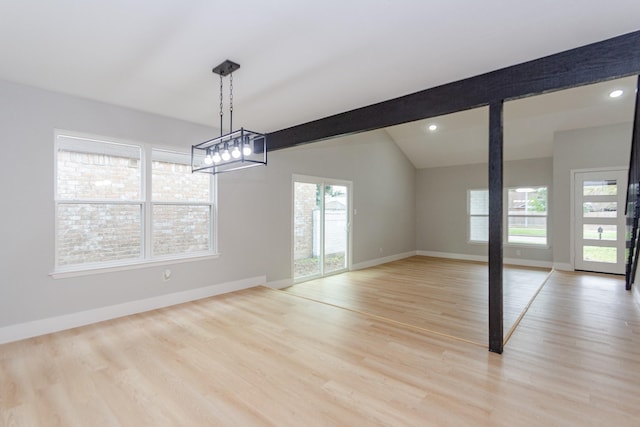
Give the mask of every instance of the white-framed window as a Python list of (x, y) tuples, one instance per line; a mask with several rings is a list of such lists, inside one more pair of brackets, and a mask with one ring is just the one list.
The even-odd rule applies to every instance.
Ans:
[(489, 220), (489, 193), (487, 189), (475, 189), (473, 190), (468, 190), (468, 209), (469, 225), (468, 234), (470, 242), (488, 242)]
[[(548, 212), (547, 187), (542, 185), (537, 187), (515, 187), (506, 189), (505, 213), (506, 221), (505, 244), (525, 245), (546, 246), (548, 241)], [(468, 194), (469, 242), (488, 242), (488, 229), (489, 193), (487, 189), (468, 190)]]
[(191, 174), (189, 154), (158, 149), (146, 144), (119, 141), (111, 138), (83, 135), (66, 131), (55, 131), (55, 271), (68, 271), (120, 266), (165, 259), (175, 259), (209, 255), (215, 253), (214, 228), (214, 180), (209, 174)]
[(151, 203), (152, 207), (151, 242), (151, 252), (153, 257), (182, 255), (205, 252), (211, 250), (211, 229), (213, 214), (211, 176), (203, 173), (191, 173), (190, 154), (179, 153), (165, 150), (152, 149)]
[(547, 216), (548, 207), (547, 186), (541, 186), (539, 187), (524, 187), (508, 188), (506, 205), (507, 213), (507, 243), (512, 244), (536, 245), (547, 246), (548, 225)]

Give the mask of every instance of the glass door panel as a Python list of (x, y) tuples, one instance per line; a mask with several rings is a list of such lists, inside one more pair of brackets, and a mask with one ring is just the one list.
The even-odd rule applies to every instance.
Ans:
[(597, 224), (583, 224), (583, 239), (596, 240), (604, 240), (617, 241), (617, 226), (613, 225)]
[[(617, 218), (617, 202), (583, 202), (583, 216), (586, 218)], [(608, 197), (615, 197), (615, 195)]]
[(331, 273), (346, 269), (347, 251), (348, 223), (348, 209), (347, 211), (348, 200), (347, 187), (338, 185), (325, 185), (324, 203), (324, 274)]
[(294, 254), (294, 279), (318, 276), (321, 274), (320, 262), (320, 248), (319, 244), (320, 230), (320, 202), (318, 195), (321, 189), (319, 184), (300, 182), (294, 182), (294, 216), (293, 220), (294, 226), (293, 234)]
[(597, 196), (610, 195), (614, 196), (617, 195), (617, 181), (614, 179), (599, 179), (601, 180), (588, 181), (584, 181), (583, 186), (583, 196)]
[(582, 258), (583, 262), (605, 263), (614, 264), (617, 262), (617, 248), (613, 247), (591, 246), (583, 246), (583, 251)]

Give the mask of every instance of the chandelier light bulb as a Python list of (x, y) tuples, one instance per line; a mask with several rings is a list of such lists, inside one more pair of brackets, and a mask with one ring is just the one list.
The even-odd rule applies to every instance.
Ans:
[(248, 138), (243, 145), (243, 154), (244, 156), (248, 156), (252, 154), (252, 151), (251, 146), (248, 140)]
[(234, 146), (231, 152), (231, 156), (236, 159), (240, 157), (241, 155), (241, 153), (239, 148), (236, 144), (236, 146)]
[(204, 160), (204, 162), (206, 165), (210, 165), (213, 164), (214, 161), (210, 153), (208, 151)]
[(229, 152), (228, 148), (225, 148), (222, 152), (221, 157), (223, 161), (228, 161), (231, 157), (230, 153)]
[(215, 163), (219, 163), (221, 161), (221, 157), (219, 152), (220, 151), (216, 150), (213, 155), (212, 157), (212, 161)]

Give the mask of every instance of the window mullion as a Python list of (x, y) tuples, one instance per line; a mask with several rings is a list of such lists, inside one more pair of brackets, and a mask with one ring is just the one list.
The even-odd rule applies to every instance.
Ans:
[(211, 175), (209, 182), (209, 190), (210, 213), (209, 236), (209, 250), (217, 253), (218, 251), (217, 241), (218, 225), (217, 193), (217, 175)]
[(143, 201), (142, 206), (143, 211), (142, 214), (144, 219), (142, 227), (143, 235), (143, 258), (148, 259), (152, 258), (152, 209), (153, 205), (151, 200), (152, 196), (152, 157), (150, 148), (146, 145), (142, 146), (143, 165), (144, 169), (142, 175), (143, 179), (142, 186)]

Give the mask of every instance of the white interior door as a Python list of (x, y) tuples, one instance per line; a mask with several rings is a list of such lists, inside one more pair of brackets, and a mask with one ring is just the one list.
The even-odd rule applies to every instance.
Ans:
[(627, 180), (627, 170), (611, 170), (609, 171), (576, 172), (574, 176), (574, 210), (575, 214), (574, 225), (574, 266), (576, 270), (582, 270), (607, 273), (625, 274), (625, 218), (624, 211)]

